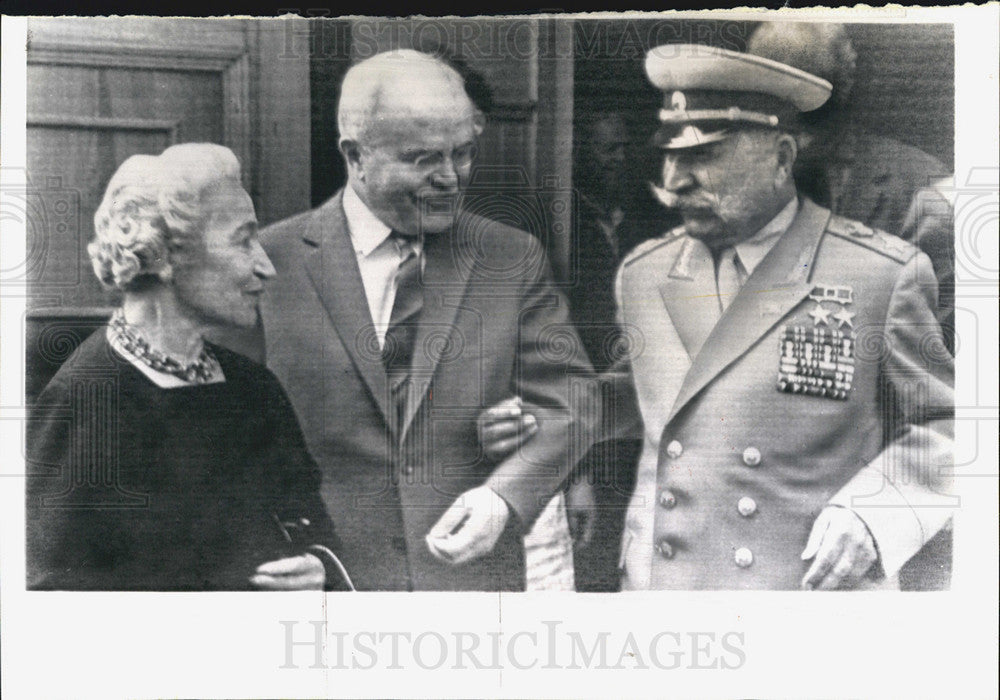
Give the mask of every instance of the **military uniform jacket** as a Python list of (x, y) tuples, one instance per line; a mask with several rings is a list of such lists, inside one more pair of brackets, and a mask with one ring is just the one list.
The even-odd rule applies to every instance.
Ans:
[[(570, 321), (567, 301), (554, 287), (546, 257), (538, 240), (524, 232), (473, 215), (461, 214), (451, 231), (424, 237), (424, 304), (417, 329), (410, 375), (411, 391), (398, 421), (392, 417), (395, 409), (342, 205), (342, 190), (320, 208), (274, 225), (261, 232), (262, 243), (278, 273), (261, 302), (263, 356), (288, 393), (300, 421), (309, 448), (323, 472), (322, 497), (330, 513), (337, 513), (342, 559), (359, 590), (523, 590), (525, 583), (523, 535), (561, 484), (570, 469), (570, 438), (577, 430), (569, 402), (575, 379), (592, 386), (592, 370)], [(457, 496), (485, 482), (511, 506), (511, 523), (490, 554), (463, 565), (442, 564), (429, 553), (424, 537)], [(485, 408), (517, 394), (539, 421), (539, 430), (528, 444), (497, 465), (484, 456), (476, 432), (477, 416)]]
[(928, 262), (923, 254), (902, 240), (838, 217), (804, 199), (795, 220), (750, 276), (720, 318), (712, 257), (706, 246), (678, 230), (639, 246), (622, 264), (615, 287), (622, 322), (643, 329), (644, 343), (632, 358), (632, 374), (644, 428), (644, 448), (623, 538), (624, 589), (797, 589), (809, 564), (799, 558), (815, 518), (827, 504), (851, 508), (864, 519), (877, 544), (882, 574), (872, 585), (893, 586), (896, 571), (948, 520), (953, 503), (945, 494), (951, 462), (953, 364), (934, 316), (935, 287), (917, 284), (916, 270)]

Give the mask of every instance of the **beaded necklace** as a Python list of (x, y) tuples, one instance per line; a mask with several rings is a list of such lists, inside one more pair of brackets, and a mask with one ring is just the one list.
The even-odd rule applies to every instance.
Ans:
[(117, 308), (109, 322), (109, 326), (115, 338), (125, 350), (142, 363), (157, 371), (172, 375), (189, 382), (203, 384), (212, 379), (217, 361), (207, 346), (203, 348), (197, 360), (185, 366), (176, 359), (151, 347), (146, 339), (131, 325), (125, 320), (123, 309)]

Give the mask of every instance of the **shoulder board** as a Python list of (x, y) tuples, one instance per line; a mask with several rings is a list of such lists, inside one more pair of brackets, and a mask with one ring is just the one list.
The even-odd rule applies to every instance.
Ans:
[(679, 226), (656, 237), (647, 240), (639, 244), (628, 253), (622, 261), (622, 265), (626, 266), (634, 262), (662, 246), (667, 245), (677, 240), (681, 239), (685, 234), (684, 226)]
[(827, 232), (883, 255), (901, 263), (907, 262), (917, 250), (913, 245), (899, 238), (880, 230), (871, 228), (857, 221), (835, 215), (831, 217), (827, 227)]

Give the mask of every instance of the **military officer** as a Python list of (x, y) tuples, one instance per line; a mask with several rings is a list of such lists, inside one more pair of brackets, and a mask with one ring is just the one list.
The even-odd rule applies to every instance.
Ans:
[(929, 256), (939, 287), (937, 314), (948, 348), (954, 353), (954, 232), (952, 207), (948, 193), (951, 177), (949, 169), (938, 159), (913, 146), (863, 128), (851, 104), (855, 91), (858, 55), (845, 25), (831, 22), (761, 22), (747, 41), (747, 52), (782, 62), (831, 81), (832, 96), (823, 106), (805, 116), (795, 174), (800, 190), (833, 212), (883, 230), (914, 243)]
[(898, 570), (951, 515), (947, 471), (951, 460), (953, 365), (934, 314), (936, 291), (916, 276), (927, 256), (899, 238), (838, 216), (798, 195), (791, 175), (797, 152), (795, 134), (797, 114), (819, 107), (830, 96), (829, 82), (769, 59), (704, 46), (672, 45), (651, 50), (646, 59), (647, 77), (666, 95), (655, 140), (664, 155), (660, 200), (681, 212), (682, 226), (635, 249), (622, 263), (615, 284), (620, 321), (642, 330), (644, 344), (631, 359), (631, 377), (642, 419), (644, 446), (622, 542), (623, 589), (823, 589), (896, 586)]

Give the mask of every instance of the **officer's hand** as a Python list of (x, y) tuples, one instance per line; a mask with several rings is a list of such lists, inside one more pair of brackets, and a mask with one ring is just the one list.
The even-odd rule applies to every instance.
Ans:
[(461, 564), (484, 555), (491, 551), (505, 528), (510, 516), (509, 506), (499, 495), (487, 486), (481, 486), (463, 493), (442, 516), (427, 535), (426, 540), (430, 552), (439, 560), (454, 564)]
[(871, 535), (861, 518), (850, 509), (839, 507), (825, 507), (816, 520), (801, 556), (803, 561), (815, 558), (801, 582), (802, 588), (808, 590), (831, 590), (839, 588), (853, 588), (862, 580), (877, 559), (877, 551)]
[(271, 561), (258, 566), (250, 580), (251, 585), (256, 589), (276, 591), (285, 590), (322, 590), (325, 583), (325, 571), (322, 561), (314, 555), (308, 553), (302, 555)]
[(520, 397), (513, 397), (485, 410), (480, 414), (477, 424), (479, 440), (487, 457), (496, 462), (501, 461), (531, 439), (537, 431), (538, 427), (535, 417), (523, 410)]
[(570, 484), (566, 492), (566, 505), (569, 529), (575, 544), (584, 547), (590, 545), (595, 527), (596, 513), (596, 500), (594, 487), (587, 478), (582, 478)]

